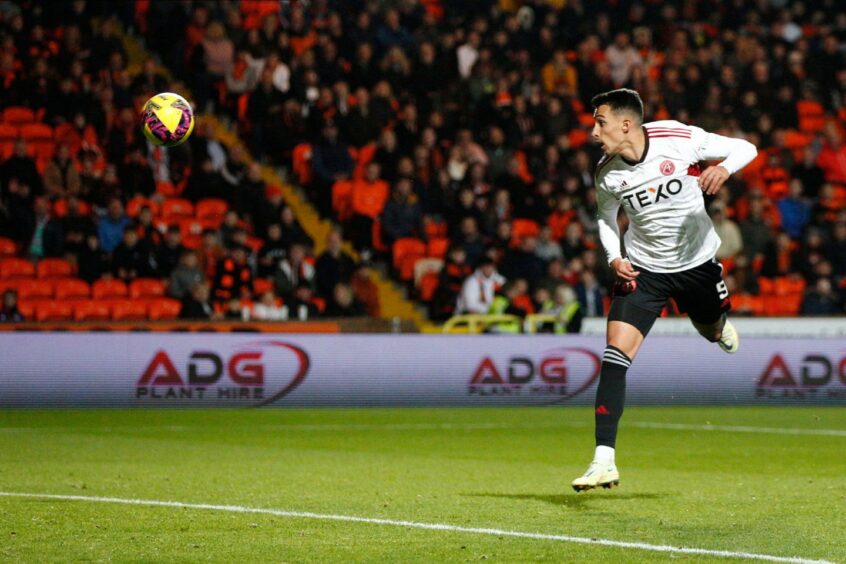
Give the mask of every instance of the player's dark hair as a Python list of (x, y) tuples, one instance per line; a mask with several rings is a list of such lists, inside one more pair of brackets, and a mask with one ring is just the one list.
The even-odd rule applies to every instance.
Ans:
[(622, 88), (598, 94), (591, 99), (591, 104), (595, 110), (602, 105), (607, 105), (615, 112), (622, 110), (628, 111), (637, 117), (639, 123), (643, 123), (643, 103), (639, 94), (634, 90), (626, 88)]

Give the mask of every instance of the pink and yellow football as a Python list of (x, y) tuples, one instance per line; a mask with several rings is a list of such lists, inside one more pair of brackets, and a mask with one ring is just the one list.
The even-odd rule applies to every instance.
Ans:
[(145, 103), (142, 113), (143, 132), (147, 138), (156, 145), (166, 147), (174, 147), (184, 142), (190, 135), (194, 127), (194, 116), (190, 104), (180, 95), (173, 93), (166, 92), (155, 95)]

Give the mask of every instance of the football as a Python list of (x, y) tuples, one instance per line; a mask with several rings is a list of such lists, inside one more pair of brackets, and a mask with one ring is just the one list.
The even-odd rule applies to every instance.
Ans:
[(166, 92), (155, 95), (145, 103), (142, 113), (142, 124), (144, 135), (155, 145), (166, 147), (174, 147), (187, 140), (194, 128), (194, 116), (190, 104), (181, 96), (174, 93)]

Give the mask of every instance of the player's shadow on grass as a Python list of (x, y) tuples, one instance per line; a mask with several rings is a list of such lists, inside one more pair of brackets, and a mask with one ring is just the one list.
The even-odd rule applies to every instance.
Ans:
[(537, 501), (579, 510), (586, 509), (595, 504), (612, 503), (621, 501), (651, 499), (660, 499), (663, 495), (652, 493), (625, 493), (600, 491), (598, 492), (586, 493), (548, 494), (522, 494), (488, 493), (461, 494), (470, 497), (486, 497), (506, 499)]

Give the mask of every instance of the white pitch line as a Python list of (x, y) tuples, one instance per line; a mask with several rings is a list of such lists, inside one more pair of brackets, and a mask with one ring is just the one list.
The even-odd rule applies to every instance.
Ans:
[[(523, 424), (516, 424), (489, 422), (469, 423), (414, 423), (378, 424), (358, 423), (290, 424), (253, 425), (248, 428), (252, 431), (366, 431), (372, 430), (391, 431), (408, 431), (447, 430), (470, 431), (475, 430), (544, 429), (566, 427), (588, 427), (594, 425), (592, 420)], [(786, 435), (800, 435), (836, 437), (846, 437), (846, 430), (838, 429), (791, 428), (700, 424), (689, 424), (661, 422), (627, 422), (623, 420), (623, 426), (661, 430), (708, 431)], [(0, 427), (0, 433), (31, 432), (71, 432), (82, 431), (140, 433), (153, 431), (176, 432), (191, 432), (211, 428), (207, 426), (190, 426), (169, 425), (163, 426), (109, 427)]]
[(703, 424), (705, 425), (647, 422), (633, 422), (628, 424), (633, 427), (666, 430), (719, 431), (724, 432), (747, 433), (777, 434), (786, 435), (806, 435), (829, 436), (846, 437), (846, 430), (830, 429), (779, 428), (775, 427), (738, 426), (734, 425), (717, 425)]
[(762, 561), (801, 564), (832, 564), (830, 561), (752, 553), (743, 551), (733, 551), (671, 546), (554, 534), (514, 531), (490, 528), (465, 527), (439, 523), (430, 523), (329, 514), (246, 507), (233, 505), (199, 504), (170, 501), (131, 499), (108, 497), (46, 494), (19, 492), (0, 492), (0, 497), (11, 497), (93, 502), (143, 506), (168, 507), (269, 515), (281, 517), (361, 523), (419, 529), (508, 537), (524, 538), (564, 542), (667, 553), (689, 554)]

